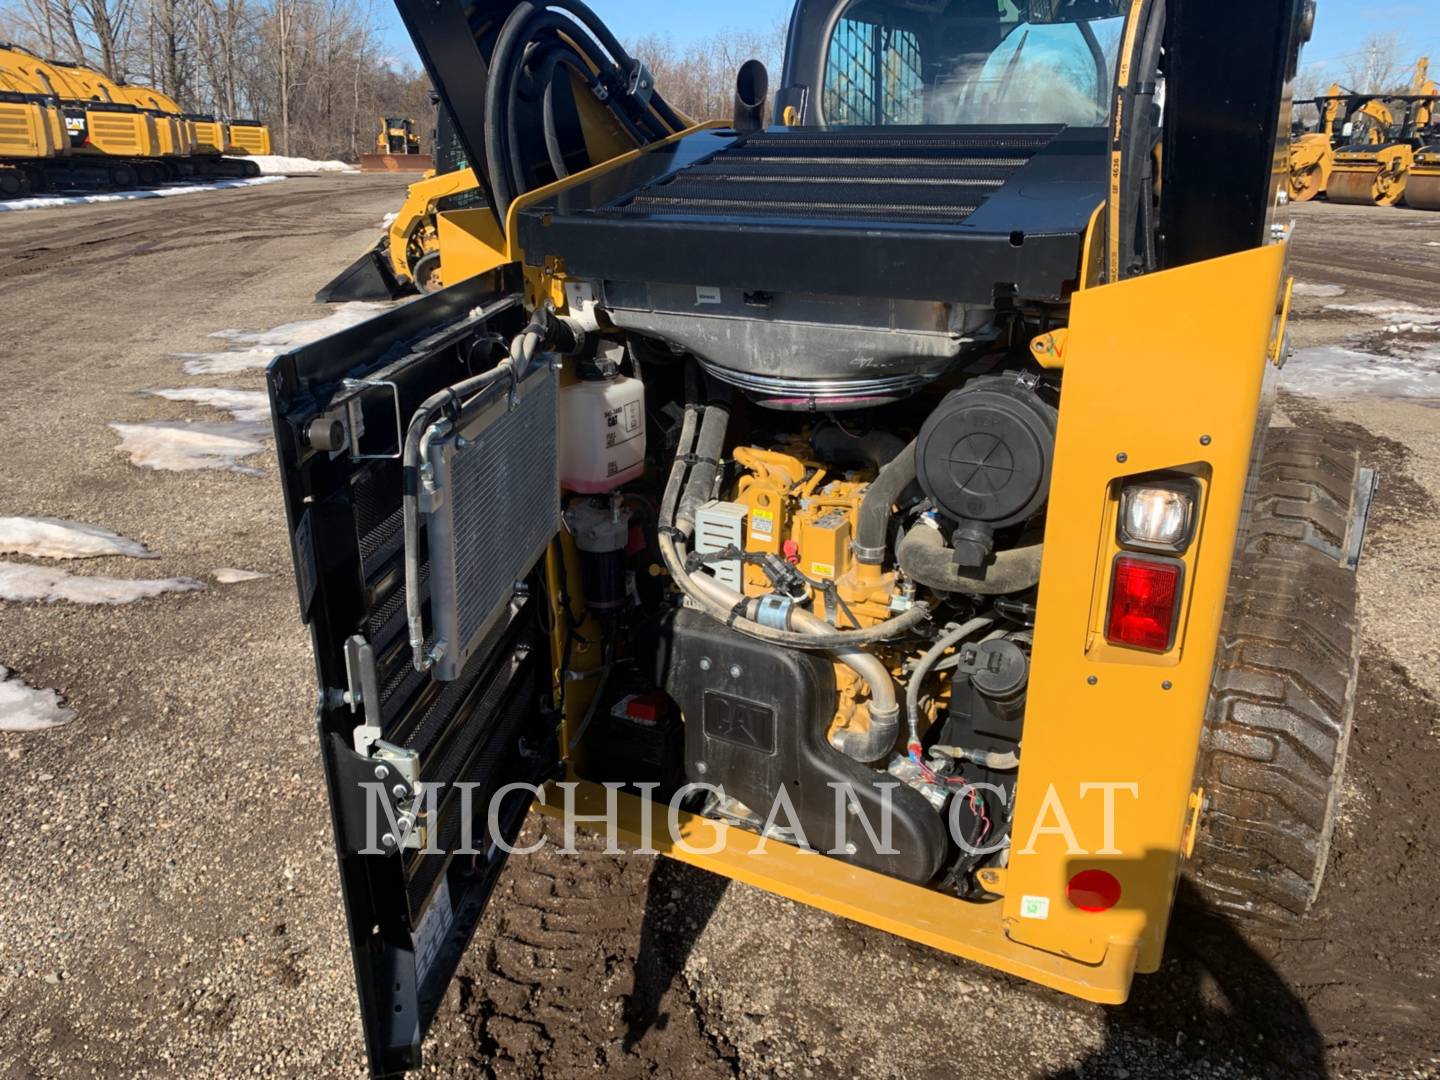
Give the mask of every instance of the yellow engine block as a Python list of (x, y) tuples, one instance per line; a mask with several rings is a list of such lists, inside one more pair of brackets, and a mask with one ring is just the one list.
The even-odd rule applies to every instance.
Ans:
[[(891, 618), (896, 583), (892, 574), (861, 579), (852, 546), (859, 510), (872, 477), (850, 472), (835, 472), (802, 456), (809, 446), (802, 443), (780, 450), (749, 447), (738, 448), (733, 456), (744, 471), (731, 501), (747, 508), (746, 552), (774, 555), (786, 560), (812, 582), (813, 611), (842, 629), (872, 626)], [(841, 730), (868, 729), (865, 686), (848, 666), (836, 664), (838, 708), (830, 736)], [(744, 570), (745, 592), (754, 597), (772, 593), (773, 585), (762, 567), (748, 563)], [(904, 656), (884, 657), (899, 675)], [(834, 582), (834, 592), (823, 587)], [(832, 612), (832, 595), (838, 600)]]

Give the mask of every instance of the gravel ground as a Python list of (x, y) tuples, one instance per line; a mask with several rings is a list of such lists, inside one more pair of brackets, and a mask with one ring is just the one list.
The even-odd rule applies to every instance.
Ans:
[[(112, 608), (0, 603), (0, 663), (35, 687), (58, 690), (78, 716), (69, 726), (32, 734), (0, 734), (0, 816), (9, 824), (0, 861), (0, 1077), (154, 1074), (360, 1076), (363, 1055), (312, 722), (309, 646), (296, 614), (275, 466), (263, 455), (242, 462), (262, 473), (145, 471), (118, 454), (112, 423), (229, 421), (205, 405), (144, 394), (169, 387), (260, 389), (260, 371), (186, 377), (175, 354), (217, 352), (217, 331), (258, 331), (322, 314), (307, 299), (369, 243), (403, 191), (403, 178), (336, 176), (150, 203), (31, 212), (1, 221), (0, 276), (8, 303), (0, 407), (0, 514), (60, 518), (103, 526), (147, 545), (158, 559), (107, 558), (44, 566), (116, 578), (198, 578), (208, 588)], [(1405, 398), (1359, 386), (1345, 396), (1285, 397), (1282, 420), (1352, 431), (1386, 477), (1363, 579), (1368, 635), (1361, 714), (1334, 869), (1314, 927), (1290, 939), (1245, 938), (1198, 909), (1179, 916), (1166, 971), (1138, 983), (1132, 1005), (1114, 1011), (1086, 1005), (676, 864), (588, 853), (513, 860), (427, 1047), (431, 1075), (730, 1077), (1197, 1077), (1436, 1076), (1440, 1071), (1440, 941), (1432, 902), (1440, 879), (1440, 672), (1431, 628), (1439, 622), (1440, 392)], [(1339, 346), (1424, 369), (1425, 329), (1386, 332), (1403, 320), (1352, 307), (1381, 303), (1440, 313), (1440, 215), (1321, 206), (1298, 208), (1296, 346)], [(222, 586), (219, 568), (264, 572), (268, 577)]]

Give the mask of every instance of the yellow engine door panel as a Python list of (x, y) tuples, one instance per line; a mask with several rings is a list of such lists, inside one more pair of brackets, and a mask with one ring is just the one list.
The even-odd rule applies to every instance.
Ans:
[[(1287, 247), (1277, 245), (1077, 293), (1067, 337), (1064, 389), (1038, 608), (1032, 680), (1003, 917), (1011, 940), (1086, 963), (1101, 963), (1111, 949), (1138, 950), (1139, 971), (1158, 966), (1177, 882), (1204, 717), (1282, 288)], [(1102, 635), (1117, 526), (1113, 493), (1120, 480), (1170, 469), (1207, 477), (1199, 530), (1187, 558), (1187, 597), (1176, 649), (1159, 657), (1106, 644)], [(1102, 913), (1083, 910), (1070, 897), (1071, 880), (1093, 870), (1113, 877), (1120, 887), (1119, 903)]]

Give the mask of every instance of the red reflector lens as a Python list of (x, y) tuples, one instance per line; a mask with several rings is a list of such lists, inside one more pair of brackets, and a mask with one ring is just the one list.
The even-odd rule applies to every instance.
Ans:
[(1122, 556), (1115, 563), (1107, 636), (1111, 643), (1157, 652), (1168, 652), (1173, 645), (1181, 589), (1182, 567), (1177, 563)]
[(1089, 870), (1078, 874), (1068, 883), (1067, 896), (1071, 903), (1080, 910), (1090, 913), (1100, 913), (1111, 910), (1118, 905), (1122, 892), (1121, 884), (1115, 876), (1103, 870)]

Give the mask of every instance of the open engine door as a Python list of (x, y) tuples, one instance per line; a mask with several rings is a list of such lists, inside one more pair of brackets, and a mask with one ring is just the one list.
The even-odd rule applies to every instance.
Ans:
[[(512, 266), (394, 309), (379, 318), (275, 360), (268, 378), (302, 613), (312, 632), (319, 692), (319, 730), (363, 1021), (373, 1075), (393, 1075), (420, 1066), (423, 1038), (472, 936), (505, 861), (499, 842), (515, 839), (531, 803), (530, 791), (512, 787), (555, 778), (558, 760), (549, 660), (536, 575), (553, 534), (529, 490), (547, 428), (553, 434), (554, 376), (547, 363), (532, 382), (504, 382), (479, 410), (431, 449), (447, 483), (469, 485), (433, 493), (413, 540), (427, 628), (442, 614), (467, 639), (426, 647), (447, 661), (417, 666), (407, 630), (406, 537), (403, 491), (435, 473), (405, 468), (401, 458), (405, 429), (424, 401), (460, 381), (492, 367), (525, 319)], [(498, 604), (473, 605), (476, 579), (466, 566), (493, 567), (488, 589), (504, 589)], [(519, 521), (529, 546), (493, 542)], [(453, 503), (482, 513), (432, 513), (450, 490)], [(522, 424), (525, 438), (507, 437), (505, 424)]]

